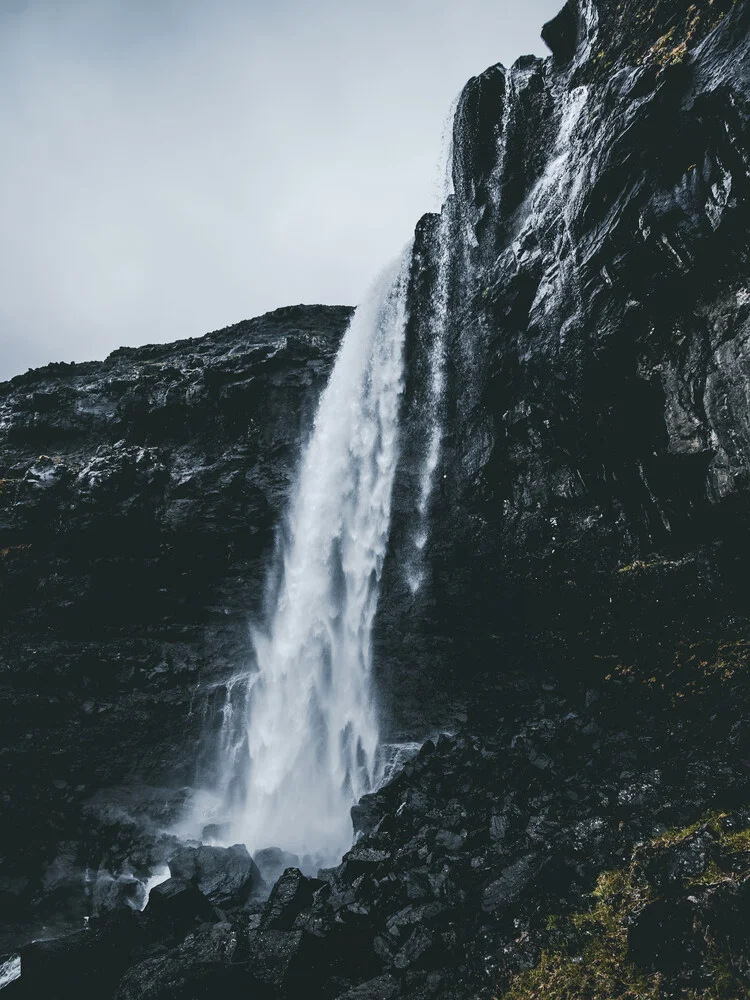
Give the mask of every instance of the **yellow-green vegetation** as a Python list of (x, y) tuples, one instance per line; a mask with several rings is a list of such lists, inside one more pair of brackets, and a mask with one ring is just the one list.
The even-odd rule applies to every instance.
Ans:
[(596, 72), (606, 72), (616, 62), (627, 65), (651, 65), (662, 69), (681, 64), (692, 50), (716, 27), (738, 0), (654, 0), (644, 3), (618, 3), (611, 22), (607, 27), (607, 42), (594, 56), (592, 62)]
[(507, 989), (498, 995), (504, 1000), (621, 1000), (659, 1000), (660, 976), (643, 974), (627, 959), (627, 932), (624, 920), (626, 914), (648, 901), (647, 889), (637, 883), (631, 868), (601, 874), (592, 895), (590, 909), (569, 917), (555, 918), (553, 926), (558, 929), (568, 926), (577, 944), (574, 954), (552, 948), (545, 950), (537, 966), (516, 976)]
[(686, 38), (676, 43), (677, 31), (673, 26), (669, 31), (662, 35), (648, 51), (645, 61), (655, 63), (662, 67), (669, 65), (678, 65), (684, 61), (688, 52), (688, 46)]
[(723, 688), (730, 688), (738, 682), (747, 679), (750, 666), (750, 641), (742, 638), (722, 641), (692, 641), (679, 644), (675, 652), (671, 668), (657, 683), (661, 689), (669, 694), (674, 702), (700, 697)]
[[(728, 852), (750, 850), (750, 828), (737, 831), (724, 831), (722, 823), (727, 814), (714, 812), (698, 823), (668, 831), (635, 849), (628, 867), (602, 873), (598, 879), (587, 909), (569, 916), (551, 916), (545, 922), (551, 941), (562, 940), (564, 944), (551, 946), (544, 950), (536, 967), (518, 974), (497, 994), (498, 1000), (662, 1000), (666, 997), (661, 974), (642, 971), (628, 958), (627, 935), (627, 918), (656, 897), (644, 873), (644, 865), (660, 853), (679, 844), (705, 826), (715, 835), (718, 848)], [(681, 997), (687, 1000), (748, 1000), (750, 990), (734, 976), (726, 955), (717, 952), (709, 957), (711, 984), (707, 989), (682, 991)], [(685, 888), (718, 884), (732, 878), (711, 861), (702, 875), (687, 884)]]
[[(724, 16), (724, 12), (719, 16), (712, 19), (714, 0), (708, 0), (701, 10), (698, 4), (692, 4), (688, 9), (683, 24), (673, 26), (659, 38), (647, 53), (645, 62), (653, 62), (660, 66), (677, 65), (684, 62), (690, 48), (694, 46), (698, 40), (703, 26), (705, 35)], [(708, 24), (702, 22), (707, 18)]]
[[(660, 668), (656, 674), (647, 674), (632, 664), (617, 662), (606, 675), (604, 681), (626, 681), (642, 684), (652, 691), (661, 692), (674, 707), (699, 704), (700, 700), (721, 695), (725, 697), (732, 691), (750, 682), (750, 640), (741, 637), (723, 640), (707, 639), (686, 640), (678, 643), (671, 662), (664, 669)], [(623, 567), (620, 572), (630, 571), (630, 567)]]
[(617, 572), (621, 574), (648, 570), (667, 567), (677, 568), (683, 565), (685, 561), (677, 560), (670, 560), (665, 558), (650, 561), (638, 560), (624, 566), (618, 568)]
[(19, 554), (31, 549), (31, 544), (19, 544), (17, 545), (0, 548), (0, 558), (4, 559), (11, 554)]

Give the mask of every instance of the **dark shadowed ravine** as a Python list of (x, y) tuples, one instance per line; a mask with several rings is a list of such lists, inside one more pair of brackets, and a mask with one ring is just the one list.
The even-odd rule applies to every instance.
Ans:
[[(0, 914), (0, 989), (4, 1000), (92, 996), (122, 1000), (319, 997), (329, 1000), (736, 1000), (750, 995), (750, 15), (747, 0), (570, 0), (542, 32), (551, 54), (491, 68), (469, 81), (456, 102), (443, 208), (420, 219), (396, 280), (361, 307), (292, 306), (194, 340), (116, 352), (103, 362), (49, 365), (0, 384)], [(321, 862), (328, 819), (339, 854)], [(286, 715), (309, 728), (282, 729)]]

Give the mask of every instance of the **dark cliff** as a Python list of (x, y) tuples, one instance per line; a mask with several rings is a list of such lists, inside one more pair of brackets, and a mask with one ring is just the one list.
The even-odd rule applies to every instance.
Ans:
[(11, 869), (17, 853), (53, 861), (57, 842), (81, 836), (75, 808), (98, 788), (126, 780), (177, 790), (193, 778), (207, 700), (249, 655), (248, 616), (260, 611), (267, 564), (299, 452), (351, 311), (346, 307), (290, 307), (195, 340), (116, 351), (103, 363), (49, 365), (0, 385), (0, 598), (4, 612), (0, 649), (0, 706), (3, 855)]
[[(353, 810), (362, 837), (340, 866), (311, 879), (289, 869), (264, 903), (249, 897), (249, 868), (219, 900), (197, 857), (188, 875), (176, 872), (142, 915), (119, 909), (61, 948), (31, 945), (15, 994), (93, 987), (103, 996), (168, 998), (317, 995), (340, 1000), (572, 997), (741, 997), (750, 989), (748, 640), (750, 300), (750, 9), (746, 3), (570, 0), (543, 32), (553, 55), (491, 68), (469, 82), (459, 101), (454, 127), (453, 192), (442, 212), (418, 224), (411, 276), (402, 456), (376, 632), (376, 661), (391, 732), (417, 738), (469, 715), (462, 732), (428, 743), (392, 782)], [(22, 792), (19, 762), (56, 781), (56, 763), (82, 767), (81, 790), (51, 787), (53, 824), (28, 847), (29, 856), (49, 852), (42, 886), (17, 889), (6, 862), (2, 892), (32, 905), (76, 846), (75, 803), (103, 783), (139, 774), (146, 782), (184, 782), (200, 720), (190, 723), (191, 695), (218, 690), (245, 648), (244, 615), (258, 606), (263, 572), (304, 424), (328, 371), (348, 310), (287, 310), (189, 344), (118, 353), (101, 366), (44, 369), (3, 386), (4, 599), (11, 611), (5, 644), (7, 727), (8, 815), (43, 806)], [(449, 249), (447, 348), (448, 390), (422, 589), (412, 594), (399, 553), (415, 522), (416, 462), (427, 442), (425, 358), (435, 333), (433, 301), (447, 232)], [(36, 758), (19, 744), (35, 712), (39, 745)], [(84, 758), (101, 739), (111, 751), (91, 766)], [(10, 843), (21, 857), (24, 833)]]
[[(748, 533), (748, 252), (747, 13), (745, 5), (628, 6), (629, 27), (622, 23), (623, 4), (569, 4), (544, 33), (557, 53), (550, 60), (520, 59), (509, 71), (497, 65), (468, 83), (459, 103), (454, 127), (454, 195), (447, 206), (452, 243), (448, 349), (450, 370), (446, 441), (428, 553), (434, 586), (412, 602), (394, 559), (380, 623), (382, 657), (398, 661), (403, 632), (435, 637), (420, 660), (421, 672), (454, 682), (456, 656), (464, 662), (470, 690), (495, 685), (508, 687), (511, 672), (566, 685), (599, 683), (620, 664), (645, 679), (672, 657), (679, 643), (745, 634)], [(428, 217), (418, 226), (411, 335), (416, 346), (432, 334), (423, 322), (440, 251), (437, 219)], [(395, 536), (410, 517), (408, 487), (401, 490)], [(409, 388), (418, 414), (419, 384)]]

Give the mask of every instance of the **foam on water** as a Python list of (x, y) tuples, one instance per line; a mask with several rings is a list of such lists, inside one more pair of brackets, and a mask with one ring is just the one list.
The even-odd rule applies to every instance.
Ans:
[(5, 988), (21, 976), (21, 958), (17, 955), (12, 956), (0, 959), (0, 990)]

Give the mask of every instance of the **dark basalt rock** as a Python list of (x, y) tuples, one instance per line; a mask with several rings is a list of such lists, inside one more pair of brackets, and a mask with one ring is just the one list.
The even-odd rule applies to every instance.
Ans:
[(196, 1000), (219, 995), (234, 1000), (246, 995), (253, 985), (244, 966), (233, 961), (238, 950), (238, 933), (230, 924), (220, 922), (189, 935), (177, 950), (166, 955), (158, 955), (136, 965), (123, 977), (115, 995), (116, 1000), (146, 1000), (150, 998), (168, 998), (172, 1000)]
[(629, 931), (628, 942), (629, 955), (643, 968), (664, 973), (674, 973), (687, 966), (696, 964), (696, 955), (701, 949), (700, 931), (696, 923), (696, 903), (686, 898), (672, 901), (659, 900), (647, 906), (638, 916)]
[(170, 858), (169, 867), (174, 878), (195, 886), (204, 897), (220, 908), (240, 905), (247, 901), (251, 894), (263, 884), (261, 873), (244, 845), (235, 845), (229, 848), (202, 846), (198, 848), (184, 848)]
[(542, 27), (541, 36), (557, 60), (564, 62), (569, 62), (575, 54), (579, 43), (579, 21), (578, 0), (567, 0), (561, 11)]
[(540, 867), (538, 855), (530, 854), (520, 858), (503, 871), (498, 879), (486, 886), (482, 893), (482, 909), (487, 913), (494, 913), (499, 910), (510, 906), (517, 901), (524, 892), (528, 889)]
[(151, 890), (146, 911), (146, 915), (151, 925), (153, 934), (156, 939), (174, 937), (181, 938), (198, 923), (209, 921), (215, 918), (215, 911), (210, 901), (198, 888), (194, 883), (176, 878), (171, 878)]
[[(198, 339), (114, 352), (105, 362), (48, 366), (0, 384), (0, 602), (4, 611), (0, 645), (0, 774), (1, 878), (30, 882), (13, 907), (13, 922), (32, 919), (42, 896), (50, 900), (40, 919), (67, 912), (73, 928), (93, 910), (82, 895), (85, 869), (104, 867), (117, 879), (128, 857), (110, 858), (121, 825), (168, 828), (184, 805), (183, 787), (198, 775), (210, 782), (211, 757), (201, 758), (201, 745), (209, 749), (212, 713), (222, 711), (223, 681), (248, 659), (248, 618), (260, 608), (270, 552), (299, 450), (351, 309), (301, 306), (281, 310)], [(67, 887), (47, 885), (63, 850), (71, 853)], [(127, 781), (135, 792), (111, 788)]]
[[(744, 572), (750, 547), (745, 386), (749, 376), (747, 276), (748, 244), (748, 13), (746, 4), (618, 4), (571, 2), (547, 33), (559, 57), (493, 67), (470, 81), (459, 100), (454, 125), (454, 195), (443, 208), (443, 228), (450, 230), (449, 312), (445, 340), (450, 366), (442, 459), (435, 478), (426, 585), (412, 596), (397, 558), (386, 563), (375, 656), (394, 730), (410, 733), (443, 696), (455, 708), (465, 696), (473, 720), (544, 682), (599, 690), (619, 663), (634, 683), (647, 680), (686, 643), (743, 638), (748, 628)], [(427, 430), (420, 421), (426, 390), (417, 361), (434, 336), (431, 305), (440, 254), (437, 219), (431, 215), (418, 226), (411, 291), (405, 414), (407, 437), (395, 491), (394, 550), (407, 551), (414, 511), (412, 481)]]
[(112, 996), (122, 975), (145, 944), (146, 937), (138, 914), (132, 911), (120, 911), (103, 924), (53, 940), (35, 942), (21, 949), (21, 978), (6, 988), (9, 1000), (15, 997), (31, 1000), (43, 996), (53, 1000), (70, 1000), (77, 996)]
[(251, 956), (250, 967), (254, 979), (279, 991), (287, 991), (292, 995), (298, 995), (299, 989), (311, 989), (316, 981), (314, 973), (317, 942), (313, 937), (300, 930), (287, 931), (269, 929), (249, 932), (249, 947)]
[(392, 975), (384, 975), (346, 991), (338, 996), (335, 1000), (391, 1000), (400, 993), (398, 981)]
[(705, 873), (712, 856), (712, 849), (715, 843), (715, 838), (709, 830), (704, 829), (659, 855), (645, 866), (645, 875), (651, 885), (662, 894), (666, 894), (683, 889), (686, 883)]
[(261, 930), (291, 930), (298, 915), (312, 903), (314, 892), (322, 883), (316, 880), (306, 878), (298, 869), (289, 868), (281, 877), (274, 886), (261, 914), (259, 926)]

